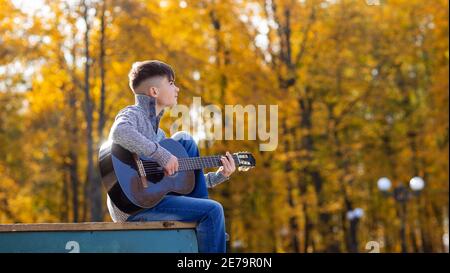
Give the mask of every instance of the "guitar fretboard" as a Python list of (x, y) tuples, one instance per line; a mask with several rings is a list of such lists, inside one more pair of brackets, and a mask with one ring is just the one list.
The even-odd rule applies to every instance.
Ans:
[[(186, 171), (197, 170), (207, 168), (218, 167), (223, 165), (221, 160), (220, 159), (221, 156), (207, 156), (205, 157), (198, 157), (180, 158), (178, 159), (179, 163), (179, 170), (182, 171)], [(237, 166), (237, 157), (234, 155), (232, 155), (234, 161)]]

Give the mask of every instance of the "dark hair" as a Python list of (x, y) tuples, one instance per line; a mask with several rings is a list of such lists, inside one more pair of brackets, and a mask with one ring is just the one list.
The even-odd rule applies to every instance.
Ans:
[(138, 87), (140, 83), (149, 78), (157, 76), (166, 76), (169, 81), (174, 80), (175, 76), (174, 72), (170, 65), (160, 61), (156, 60), (146, 60), (148, 61), (136, 62), (134, 63), (128, 75), (130, 88), (134, 91)]

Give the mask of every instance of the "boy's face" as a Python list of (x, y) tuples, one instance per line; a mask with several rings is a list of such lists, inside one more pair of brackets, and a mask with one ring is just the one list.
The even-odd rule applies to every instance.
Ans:
[(168, 77), (163, 77), (158, 85), (158, 94), (156, 97), (156, 103), (163, 107), (171, 107), (177, 104), (177, 100), (179, 89), (175, 84), (174, 80), (172, 79), (168, 79)]

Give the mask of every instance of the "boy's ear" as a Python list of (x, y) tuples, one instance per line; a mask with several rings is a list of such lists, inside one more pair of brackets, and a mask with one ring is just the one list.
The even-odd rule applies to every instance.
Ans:
[(150, 87), (149, 90), (149, 95), (153, 97), (157, 97), (159, 92), (158, 88), (156, 87)]

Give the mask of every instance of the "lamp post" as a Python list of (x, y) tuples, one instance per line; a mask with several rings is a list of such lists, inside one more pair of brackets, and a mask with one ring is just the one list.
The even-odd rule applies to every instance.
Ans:
[(364, 212), (362, 208), (356, 208), (352, 210), (349, 210), (346, 215), (346, 216), (350, 223), (350, 252), (358, 252), (357, 228), (359, 221), (363, 216)]
[(392, 185), (391, 181), (385, 177), (380, 178), (377, 182), (378, 189), (386, 196), (393, 196), (395, 201), (399, 203), (401, 208), (400, 212), (401, 224), (400, 234), (401, 238), (401, 250), (403, 253), (407, 252), (406, 241), (406, 224), (407, 202), (414, 196), (418, 196), (423, 189), (425, 185), (424, 180), (420, 177), (416, 176), (409, 181), (409, 189), (403, 185), (399, 185), (393, 188), (393, 193), (389, 192)]

